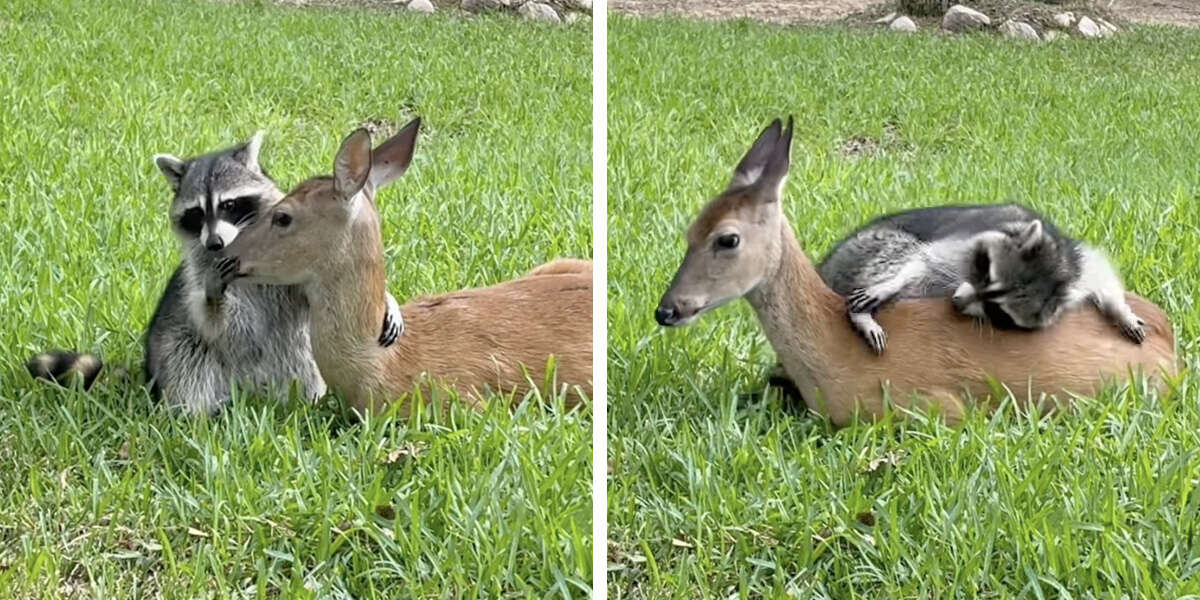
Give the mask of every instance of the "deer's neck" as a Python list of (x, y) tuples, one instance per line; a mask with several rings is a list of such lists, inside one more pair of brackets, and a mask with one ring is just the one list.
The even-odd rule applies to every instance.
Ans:
[(767, 276), (747, 297), (763, 326), (765, 334), (787, 371), (811, 405), (817, 397), (817, 389), (829, 382), (836, 367), (829, 356), (832, 346), (840, 342), (836, 333), (846, 317), (844, 300), (825, 284), (799, 244), (786, 219), (781, 225), (781, 255), (776, 272)]
[(386, 309), (385, 274), (381, 241), (377, 219), (373, 212), (364, 209), (351, 225), (341, 252), (331, 261), (320, 266), (318, 275), (305, 289), (311, 308), (311, 337), (314, 359), (331, 389), (348, 392), (347, 387), (368, 384), (379, 377), (385, 352), (377, 345)]

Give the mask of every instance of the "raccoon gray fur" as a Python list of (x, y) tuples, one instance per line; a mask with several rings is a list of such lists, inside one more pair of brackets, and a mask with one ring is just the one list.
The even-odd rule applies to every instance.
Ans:
[(876, 353), (883, 352), (887, 336), (872, 314), (894, 300), (950, 296), (960, 312), (989, 320), (997, 328), (1038, 329), (1051, 325), (1061, 313), (1089, 299), (1136, 344), (1144, 339), (1143, 323), (1127, 305), (1119, 277), (1103, 253), (1065, 235), (1030, 208), (1011, 205), (949, 206), (911, 210), (877, 218), (839, 242), (818, 268), (823, 279), (836, 292), (846, 297), (850, 320)]
[[(298, 287), (234, 284), (231, 266), (220, 251), (255, 220), (259, 211), (284, 196), (258, 162), (263, 133), (258, 131), (250, 140), (231, 148), (185, 160), (157, 154), (153, 159), (175, 193), (169, 218), (181, 246), (182, 261), (167, 284), (144, 338), (146, 380), (153, 396), (163, 398), (168, 405), (192, 413), (215, 413), (229, 401), (233, 385), (279, 391), (295, 382), (304, 396), (313, 399), (325, 394), (325, 386), (310, 352), (308, 304)], [(99, 357), (58, 351), (38, 355), (27, 364), (32, 375), (59, 382), (74, 372), (84, 377), (86, 388), (91, 385), (100, 369)], [(402, 332), (403, 324), (397, 304), (390, 294), (379, 343), (389, 347)]]

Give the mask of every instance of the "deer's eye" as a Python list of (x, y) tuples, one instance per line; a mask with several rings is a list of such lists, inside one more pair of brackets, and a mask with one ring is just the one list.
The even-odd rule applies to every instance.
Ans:
[(728, 233), (720, 236), (715, 240), (716, 247), (723, 249), (729, 249), (736, 248), (740, 243), (740, 236), (735, 233)]
[(292, 215), (285, 213), (277, 213), (272, 220), (273, 225), (277, 227), (284, 228), (290, 226), (293, 220)]

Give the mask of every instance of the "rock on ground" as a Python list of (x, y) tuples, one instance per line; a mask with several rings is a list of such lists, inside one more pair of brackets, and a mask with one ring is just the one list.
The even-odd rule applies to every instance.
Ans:
[(943, 18), (942, 27), (947, 30), (953, 32), (961, 32), (978, 29), (990, 26), (991, 22), (989, 18), (984, 14), (978, 11), (962, 5), (953, 5), (946, 13)]
[(891, 12), (886, 15), (880, 18), (873, 21), (874, 24), (878, 24), (885, 25), (889, 24), (897, 18), (898, 14), (895, 12)]
[(910, 18), (906, 16), (900, 16), (892, 21), (889, 26), (890, 29), (907, 33), (913, 33), (917, 32), (918, 28), (914, 21)]
[(546, 4), (538, 2), (529, 2), (519, 7), (518, 12), (524, 17), (531, 20), (538, 20), (546, 22), (560, 23), (561, 21), (558, 15), (552, 7)]
[(1100, 37), (1101, 31), (1099, 27), (1091, 18), (1084, 16), (1078, 21), (1077, 29), (1082, 36), (1089, 38), (1093, 38)]
[(1029, 24), (1021, 21), (1007, 20), (999, 28), (1004, 35), (1011, 38), (1032, 41), (1041, 41), (1035, 29)]
[(1059, 13), (1053, 16), (1053, 20), (1057, 26), (1068, 29), (1074, 25), (1075, 21), (1075, 15), (1071, 12), (1067, 12)]
[(420, 13), (430, 14), (435, 12), (435, 8), (430, 0), (413, 0), (406, 6), (407, 10)]

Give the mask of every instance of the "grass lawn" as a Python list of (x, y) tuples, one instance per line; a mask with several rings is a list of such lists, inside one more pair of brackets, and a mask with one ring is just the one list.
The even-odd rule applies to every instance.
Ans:
[(0, 0), (0, 247), (0, 300), (8, 314), (0, 342), (0, 484), (0, 597), (256, 597), (580, 597), (590, 583), (590, 411), (533, 405), (478, 414), (460, 410), (357, 424), (331, 400), (313, 407), (279, 398), (244, 398), (218, 419), (179, 419), (151, 402), (141, 384), (110, 374), (89, 393), (32, 384), (22, 365), (29, 354), (52, 346), (100, 352), (108, 363), (141, 372), (140, 337), (178, 256), (167, 218), (171, 192), (149, 158), (157, 152), (191, 155), (229, 145), (265, 128), (264, 164), (285, 189), (308, 175), (328, 173), (340, 138), (364, 121), (381, 119), (385, 128), (420, 114), (426, 121), (414, 166), (399, 186), (381, 195), (390, 290), (399, 298), (500, 281), (555, 256), (590, 256), (590, 33), (586, 26), (549, 28), (505, 17), (471, 19), (361, 10), (299, 9), (266, 3)]
[(651, 315), (684, 253), (683, 229), (708, 199), (722, 190), (739, 158), (770, 118), (793, 113), (798, 121), (784, 209), (814, 260), (854, 226), (888, 210), (947, 203), (1016, 201), (1033, 205), (1068, 232), (1108, 249), (1123, 273), (1128, 287), (1162, 305), (1174, 322), (1180, 355), (1190, 370), (1200, 365), (1200, 320), (1194, 295), (1200, 286), (1200, 174), (1195, 132), (1200, 131), (1200, 31), (1140, 29), (1107, 41), (1025, 45), (990, 37), (907, 36), (838, 29), (786, 29), (735, 22), (715, 24), (613, 18), (610, 26), (609, 317), (609, 577), (611, 598), (785, 597), (810, 598), (1176, 598), (1200, 593), (1200, 382), (1186, 376), (1175, 393), (1160, 397), (1129, 386), (1080, 402), (1078, 412), (1053, 418), (1022, 416), (1007, 405), (991, 416), (977, 410), (959, 430), (926, 419), (836, 430), (774, 394), (755, 399), (775, 358), (745, 302), (721, 308), (687, 329), (663, 331)]

